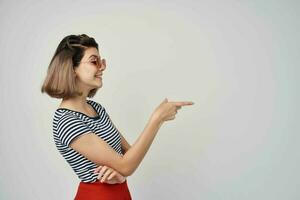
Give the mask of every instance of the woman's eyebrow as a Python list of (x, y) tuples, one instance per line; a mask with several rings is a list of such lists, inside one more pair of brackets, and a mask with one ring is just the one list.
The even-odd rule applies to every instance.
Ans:
[(96, 57), (100, 59), (100, 57), (96, 55), (91, 55), (91, 57), (90, 55), (88, 59), (90, 59), (92, 57)]

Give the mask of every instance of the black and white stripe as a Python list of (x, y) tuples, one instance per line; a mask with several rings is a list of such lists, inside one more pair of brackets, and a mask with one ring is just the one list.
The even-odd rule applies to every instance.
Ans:
[(109, 144), (116, 152), (122, 155), (121, 142), (121, 138), (120, 134), (110, 119), (108, 114), (103, 106), (96, 102), (91, 100), (86, 100), (95, 110), (99, 116), (93, 117), (88, 116), (83, 113), (71, 110), (64, 108), (59, 108), (55, 111), (53, 121), (53, 135), (55, 144), (57, 148), (60, 153), (65, 159), (80, 179), (84, 182), (93, 182), (97, 181), (97, 174), (94, 174), (92, 170), (97, 167), (97, 165), (80, 154), (71, 148), (70, 149), (70, 144), (72, 140), (81, 135), (90, 133), (94, 133)]

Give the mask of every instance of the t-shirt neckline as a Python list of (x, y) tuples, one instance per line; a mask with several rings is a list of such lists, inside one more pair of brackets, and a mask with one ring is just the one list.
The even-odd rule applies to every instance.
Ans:
[(89, 116), (84, 113), (83, 113), (79, 111), (72, 110), (67, 108), (59, 108), (56, 110), (66, 110), (81, 114), (91, 119), (96, 119), (100, 118), (100, 116), (98, 112), (95, 107), (91, 104), (92, 101), (91, 100), (87, 100), (87, 102), (94, 110), (97, 114), (97, 116)]

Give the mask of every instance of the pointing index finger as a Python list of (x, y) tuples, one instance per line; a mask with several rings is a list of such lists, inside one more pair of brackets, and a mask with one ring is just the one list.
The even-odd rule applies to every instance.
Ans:
[(193, 105), (194, 103), (195, 102), (188, 101), (184, 101), (182, 102), (175, 102), (173, 103), (177, 106), (184, 106)]

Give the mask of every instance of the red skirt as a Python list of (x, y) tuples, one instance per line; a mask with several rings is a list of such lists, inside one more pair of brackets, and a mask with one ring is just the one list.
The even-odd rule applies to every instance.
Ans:
[(98, 181), (91, 183), (85, 183), (81, 181), (79, 184), (76, 195), (74, 199), (75, 200), (131, 200), (131, 196), (127, 185), (127, 180), (124, 180), (126, 181), (120, 184), (112, 184), (102, 183)]

